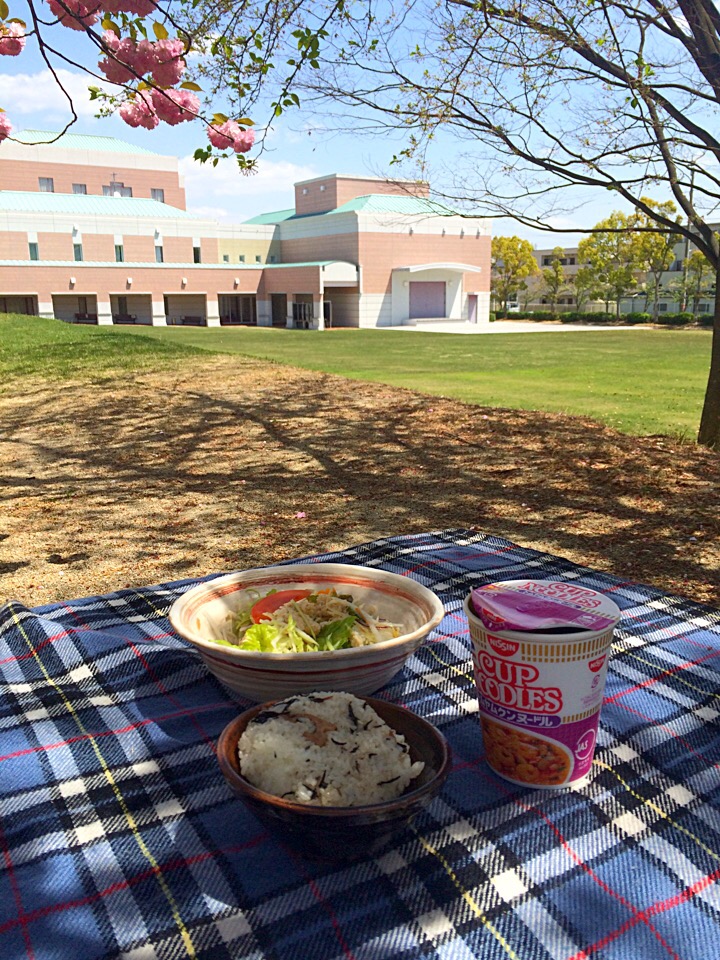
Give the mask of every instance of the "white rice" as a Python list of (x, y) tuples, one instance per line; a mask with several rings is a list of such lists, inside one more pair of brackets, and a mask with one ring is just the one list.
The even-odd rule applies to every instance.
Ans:
[(424, 767), (424, 762), (412, 762), (405, 738), (390, 728), (367, 703), (351, 694), (332, 692), (317, 692), (302, 696), (290, 697), (257, 715), (240, 737), (238, 749), (241, 772), (250, 783), (268, 793), (297, 802), (326, 806), (356, 806), (391, 800), (400, 796)]

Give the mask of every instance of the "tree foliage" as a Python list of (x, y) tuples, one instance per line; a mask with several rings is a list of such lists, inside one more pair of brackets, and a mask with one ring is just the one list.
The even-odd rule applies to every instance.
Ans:
[(507, 318), (509, 301), (518, 295), (519, 289), (526, 279), (538, 273), (539, 269), (533, 253), (533, 247), (529, 241), (515, 236), (509, 237), (496, 237), (492, 239), (491, 256), (492, 269), (491, 286), (492, 297), (500, 304), (503, 316)]

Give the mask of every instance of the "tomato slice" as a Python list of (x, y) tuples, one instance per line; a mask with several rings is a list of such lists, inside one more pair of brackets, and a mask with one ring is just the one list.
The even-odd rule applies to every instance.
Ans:
[(310, 596), (314, 591), (306, 589), (300, 589), (298, 590), (283, 590), (272, 593), (256, 602), (251, 609), (250, 616), (254, 623), (258, 623), (265, 619), (269, 619), (274, 611), (288, 602), (300, 600)]

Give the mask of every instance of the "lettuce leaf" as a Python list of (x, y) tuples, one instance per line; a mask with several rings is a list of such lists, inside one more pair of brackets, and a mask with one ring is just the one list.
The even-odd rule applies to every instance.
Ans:
[(264, 652), (277, 652), (276, 645), (281, 633), (277, 627), (269, 623), (258, 623), (248, 628), (244, 635), (240, 648), (247, 650), (254, 650)]
[(318, 649), (323, 650), (336, 650), (349, 646), (352, 631), (358, 617), (350, 615), (342, 619), (324, 625), (318, 633), (317, 640)]

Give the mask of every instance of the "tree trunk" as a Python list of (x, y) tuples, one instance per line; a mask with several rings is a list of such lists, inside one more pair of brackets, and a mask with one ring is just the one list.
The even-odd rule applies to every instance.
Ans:
[(698, 436), (698, 443), (712, 449), (720, 452), (720, 266), (718, 266), (716, 277), (716, 290), (709, 376), (702, 412)]

